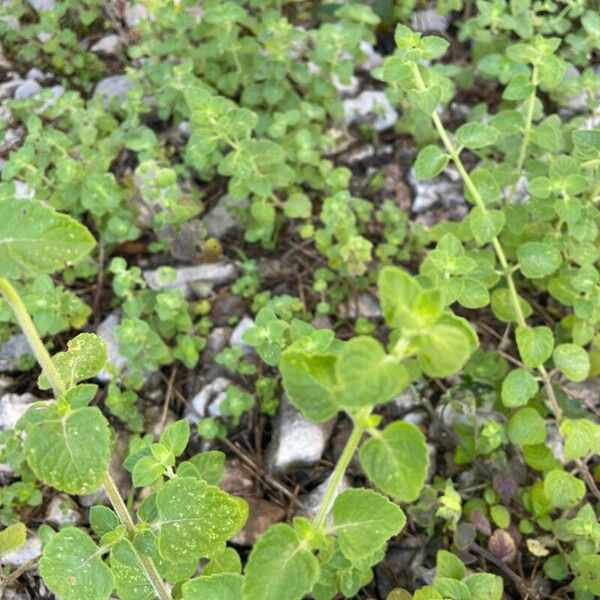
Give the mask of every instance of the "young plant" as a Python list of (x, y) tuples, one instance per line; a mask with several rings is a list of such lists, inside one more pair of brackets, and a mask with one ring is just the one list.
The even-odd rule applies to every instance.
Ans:
[(52, 535), (45, 545), (39, 568), (44, 581), (53, 592), (67, 600), (84, 598), (107, 600), (115, 589), (120, 598), (158, 597), (162, 600), (172, 599), (169, 583), (175, 584), (192, 576), (201, 558), (213, 559), (223, 553), (225, 541), (242, 527), (247, 517), (247, 507), (244, 501), (227, 495), (216, 487), (220, 477), (206, 455), (200, 455), (176, 465), (177, 458), (186, 450), (189, 434), (188, 421), (178, 421), (165, 430), (157, 443), (153, 443), (128, 459), (135, 485), (154, 486), (139, 508), (135, 522), (109, 472), (112, 436), (108, 422), (97, 407), (89, 405), (97, 392), (97, 384), (80, 383), (98, 373), (106, 363), (106, 347), (98, 335), (83, 333), (69, 342), (66, 350), (50, 356), (11, 281), (56, 272), (86, 256), (94, 246), (93, 237), (83, 225), (36, 200), (0, 200), (0, 291), (10, 305), (42, 369), (38, 384), (42, 390), (52, 390), (53, 399), (34, 403), (16, 425), (28, 465), (40, 481), (68, 494), (87, 494), (103, 486), (114, 510), (101, 506), (92, 507), (90, 519), (92, 528), (99, 538), (99, 546), (84, 530), (68, 527)]

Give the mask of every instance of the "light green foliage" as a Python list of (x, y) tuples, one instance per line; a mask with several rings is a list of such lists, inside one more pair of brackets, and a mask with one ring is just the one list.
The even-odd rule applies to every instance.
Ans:
[(94, 239), (85, 227), (72, 218), (57, 212), (37, 201), (0, 198), (0, 213), (2, 217), (0, 224), (0, 276), (16, 279), (54, 272), (70, 264), (75, 264), (87, 255), (94, 246)]
[(243, 579), (241, 575), (229, 573), (204, 576), (191, 580), (183, 586), (183, 600), (199, 600), (203, 598), (217, 598), (225, 600), (242, 600), (242, 589)]
[(585, 484), (574, 476), (560, 469), (554, 469), (545, 474), (543, 486), (544, 493), (553, 508), (568, 508), (576, 506), (581, 500), (585, 493)]
[(424, 436), (416, 426), (410, 423), (396, 422), (389, 425), (382, 431), (373, 431), (373, 436), (362, 445), (359, 452), (359, 456), (362, 467), (373, 483), (384, 492), (404, 502), (412, 502), (417, 498), (424, 484), (429, 463), (427, 449)]
[(0, 555), (10, 552), (18, 548), (24, 544), (26, 540), (27, 532), (25, 525), (22, 523), (15, 523), (0, 531)]
[(79, 600), (84, 597), (93, 600), (104, 600), (110, 597), (113, 587), (113, 576), (110, 569), (103, 562), (98, 547), (89, 536), (79, 529), (68, 527), (55, 535), (47, 544), (39, 565), (40, 573), (51, 590), (65, 600)]

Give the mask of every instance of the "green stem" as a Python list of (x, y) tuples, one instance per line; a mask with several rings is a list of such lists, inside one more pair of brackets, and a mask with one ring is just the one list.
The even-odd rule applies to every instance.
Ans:
[(34, 354), (44, 373), (48, 379), (52, 387), (56, 398), (61, 396), (67, 391), (56, 368), (48, 352), (41, 339), (24, 303), (18, 293), (10, 282), (6, 279), (0, 277), (0, 292), (5, 298), (13, 311), (22, 330), (25, 335)]
[[(123, 524), (130, 538), (133, 538), (136, 532), (135, 524), (129, 512), (111, 475), (107, 472), (105, 476), (103, 484), (112, 505), (120, 520)], [(167, 588), (165, 583), (150, 558), (138, 552), (134, 547), (137, 557), (145, 572), (148, 579), (152, 585), (155, 592), (160, 600), (172, 600), (172, 596)]]
[[(487, 208), (479, 191), (475, 185), (460, 158), (459, 152), (450, 139), (438, 114), (434, 111), (431, 115), (431, 119), (442, 142), (458, 171), (475, 204), (483, 213), (487, 213)], [(525, 328), (529, 328), (523, 312), (512, 273), (515, 267), (509, 263), (503, 248), (496, 235), (491, 241), (507, 284), (511, 303), (518, 325)], [(537, 369), (543, 381), (551, 409), (557, 421), (561, 421), (562, 413), (552, 386), (551, 378), (543, 365)], [(533, 76), (534, 90), (530, 98), (528, 109), (526, 130), (519, 157), (519, 163), (522, 167), (526, 154), (531, 128), (535, 99), (535, 85), (537, 85), (537, 72), (534, 67)], [(421, 91), (425, 91), (427, 88), (417, 65), (413, 63), (412, 68), (417, 87)]]
[(316, 517), (314, 521), (314, 525), (317, 530), (322, 531), (325, 525), (326, 519), (334, 500), (339, 486), (351, 460), (359, 444), (365, 429), (363, 424), (370, 411), (363, 416), (361, 413), (361, 418), (358, 422), (353, 418), (354, 424), (353, 429), (331, 476), (322, 502)]

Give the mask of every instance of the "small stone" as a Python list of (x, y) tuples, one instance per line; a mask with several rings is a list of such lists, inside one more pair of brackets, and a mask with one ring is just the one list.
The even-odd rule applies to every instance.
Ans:
[(13, 180), (15, 192), (14, 193), (15, 197), (19, 199), (29, 199), (33, 198), (35, 194), (35, 190), (25, 183), (19, 180)]
[(563, 388), (567, 394), (582, 404), (583, 407), (589, 410), (591, 408), (600, 406), (600, 377), (592, 377), (580, 383), (568, 382), (564, 384)]
[(58, 527), (65, 525), (78, 525), (81, 521), (81, 515), (72, 501), (68, 497), (56, 496), (52, 498), (47, 507), (45, 521)]
[(94, 97), (99, 96), (104, 96), (104, 106), (107, 107), (115, 102), (119, 106), (123, 105), (127, 98), (128, 93), (132, 88), (134, 83), (127, 75), (113, 75), (105, 78), (99, 81), (94, 91)]
[(39, 13), (47, 11), (50, 11), (54, 9), (56, 5), (55, 0), (27, 0), (29, 4), (35, 11)]
[(0, 397), (0, 431), (14, 429), (18, 421), (26, 412), (30, 404), (39, 400), (39, 399), (29, 393), (21, 394), (8, 393)]
[(547, 433), (547, 437), (544, 444), (547, 448), (549, 448), (553, 455), (561, 464), (565, 464), (567, 461), (565, 455), (564, 444), (564, 440), (559, 430), (557, 423), (553, 422), (548, 422), (546, 425)]
[(34, 535), (34, 536), (28, 538), (22, 546), (8, 553), (0, 555), (0, 564), (14, 568), (20, 567), (30, 561), (40, 557), (41, 555), (42, 544), (40, 538)]
[(219, 405), (225, 398), (227, 389), (232, 383), (230, 380), (223, 377), (217, 377), (192, 398), (191, 403), (193, 411), (191, 411), (185, 416), (193, 423), (197, 423), (200, 418), (204, 417), (208, 414), (213, 417), (221, 416)]
[(150, 15), (147, 7), (143, 3), (138, 1), (134, 4), (130, 2), (125, 2), (124, 17), (126, 25), (131, 28), (136, 26), (142, 21), (149, 19)]
[(377, 131), (382, 131), (391, 127), (396, 123), (398, 116), (384, 92), (375, 90), (365, 90), (355, 98), (344, 100), (343, 104), (347, 123), (370, 124)]
[(90, 49), (91, 51), (107, 55), (112, 55), (116, 54), (119, 50), (122, 44), (121, 37), (117, 34), (110, 34), (99, 39)]
[(444, 206), (448, 206), (452, 204), (464, 204), (463, 187), (460, 177), (456, 171), (452, 168), (446, 168), (442, 174), (432, 180), (421, 181), (416, 178), (414, 173), (414, 169), (411, 168), (407, 178), (409, 183), (413, 188), (415, 192), (412, 207), (413, 212), (419, 213), (424, 211), (439, 203)]
[(26, 79), (16, 88), (14, 94), (14, 98), (18, 100), (24, 100), (34, 96), (38, 94), (42, 89), (40, 85), (37, 81), (30, 79)]
[(364, 292), (359, 294), (355, 299), (350, 299), (345, 306), (341, 307), (340, 314), (342, 316), (346, 316), (353, 319), (358, 317), (373, 318), (382, 318), (382, 313), (379, 303), (375, 297), (368, 293)]
[(208, 361), (212, 361), (217, 354), (227, 346), (231, 335), (231, 328), (227, 327), (216, 327), (208, 334), (204, 355)]
[[(208, 211), (202, 220), (207, 230), (208, 235), (218, 239), (222, 239), (229, 234), (234, 232), (240, 227), (240, 223), (231, 211), (231, 207), (235, 202), (228, 196), (226, 195), (219, 199), (215, 206)], [(242, 206), (243, 202), (237, 201), (238, 205)]]
[(229, 341), (230, 345), (240, 347), (243, 351), (246, 357), (251, 357), (255, 356), (255, 349), (247, 344), (243, 339), (244, 332), (255, 325), (254, 320), (247, 316), (244, 316), (235, 327), (232, 333)]
[(29, 70), (26, 75), (26, 79), (30, 80), (39, 81), (37, 82), (43, 81), (46, 77), (46, 76), (43, 72), (38, 69), (34, 67)]
[(421, 32), (428, 32), (444, 33), (448, 28), (449, 20), (447, 16), (441, 14), (434, 9), (430, 8), (425, 10), (415, 12), (412, 17), (411, 24), (412, 29)]
[(266, 461), (267, 469), (271, 472), (285, 472), (298, 467), (312, 465), (320, 459), (324, 451), (333, 426), (333, 422), (317, 424), (307, 420), (285, 397), (280, 405), (277, 415), (274, 421), (272, 437), (266, 451)]
[(383, 62), (383, 56), (376, 51), (373, 46), (364, 40), (363, 40), (358, 44), (365, 57), (363, 61), (360, 66), (365, 70), (370, 71), (378, 66)]
[(349, 83), (342, 83), (337, 76), (334, 76), (332, 80), (334, 86), (337, 90), (342, 96), (351, 97), (355, 95), (358, 91), (360, 86), (359, 80), (356, 76), (351, 76)]
[[(320, 509), (331, 478), (331, 474), (328, 478), (308, 493), (300, 497), (300, 500), (305, 508), (298, 510), (297, 515), (305, 517), (311, 520), (315, 518)], [(333, 500), (342, 492), (350, 487), (350, 483), (346, 477), (343, 477), (336, 488), (334, 495)], [(328, 519), (329, 517), (330, 511), (328, 514)]]
[(272, 525), (284, 519), (286, 515), (286, 511), (278, 505), (261, 498), (246, 497), (245, 499), (248, 504), (249, 512), (248, 519), (243, 529), (230, 540), (232, 543), (244, 546), (252, 546), (265, 531)]
[(245, 497), (254, 493), (256, 488), (254, 480), (249, 473), (247, 469), (245, 469), (237, 458), (225, 460), (223, 476), (219, 486), (222, 490), (233, 495)]
[[(107, 346), (108, 362), (118, 370), (121, 371), (127, 366), (127, 359), (120, 353), (119, 344), (115, 336), (114, 330), (119, 325), (121, 318), (119, 313), (116, 311), (109, 314), (100, 324), (97, 329), (97, 335), (101, 337)], [(105, 367), (97, 374), (96, 378), (102, 383), (106, 383), (112, 380), (113, 374)]]
[(158, 274), (158, 270), (145, 271), (143, 274), (144, 278), (150, 287), (155, 290), (164, 290), (179, 289), (187, 295), (191, 290), (191, 285), (201, 283), (213, 285), (220, 285), (231, 281), (237, 276), (237, 268), (233, 263), (225, 261), (217, 263), (207, 263), (194, 266), (177, 267), (175, 276), (173, 280), (166, 284), (161, 282)]
[(25, 335), (23, 334), (14, 334), (0, 347), (0, 373), (10, 372), (18, 370), (21, 362), (24, 357), (32, 354), (29, 344)]

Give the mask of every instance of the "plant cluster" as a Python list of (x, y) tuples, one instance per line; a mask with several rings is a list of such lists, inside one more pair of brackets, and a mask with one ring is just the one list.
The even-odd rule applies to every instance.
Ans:
[[(127, 97), (87, 96), (106, 66), (79, 41), (83, 33), (106, 31), (102, 2), (66, 0), (39, 14), (27, 3), (14, 0), (10, 20), (0, 19), (3, 42), (17, 64), (33, 61), (68, 79), (75, 90), (9, 102), (10, 120), (21, 127), (25, 137), (3, 164), (0, 188), (0, 310), (3, 337), (21, 328), (42, 371), (36, 384), (50, 398), (32, 404), (13, 430), (0, 432), (0, 461), (11, 466), (16, 478), (0, 493), (0, 556), (24, 544), (27, 531), (19, 512), (42, 503), (42, 485), (76, 496), (103, 488), (111, 505), (91, 508), (88, 527), (39, 528), (44, 546), (38, 569), (48, 589), (64, 600), (142, 599), (323, 600), (360, 597), (395, 538), (409, 526), (439, 537), (434, 578), (415, 591), (393, 590), (389, 600), (501, 600), (506, 580), (475, 568), (475, 554), (490, 560), (524, 598), (538, 592), (509, 567), (519, 551), (555, 585), (584, 600), (600, 595), (600, 432), (596, 405), (583, 405), (568, 388), (600, 374), (599, 176), (600, 172), (599, 76), (587, 63), (598, 53), (600, 30), (596, 1), (437, 1), (438, 10), (458, 16), (456, 48), (444, 37), (425, 36), (407, 26), (420, 3), (347, 3), (315, 8), (309, 3), (254, 0), (197, 2), (189, 0), (147, 1), (149, 18), (139, 23), (130, 42)], [(226, 455), (196, 444), (224, 437), (256, 409), (271, 416), (277, 408), (280, 389), (309, 422), (348, 422), (348, 436), (328, 478), (317, 514), (270, 526), (245, 556), (229, 543), (249, 519), (247, 502), (220, 489)], [(192, 298), (174, 288), (174, 262), (219, 258), (229, 249), (210, 237), (202, 221), (203, 195), (212, 184), (228, 195), (243, 230), (239, 277), (230, 288), (256, 315), (242, 338), (259, 356), (251, 361), (239, 345), (222, 348), (213, 359), (235, 379), (219, 403), (220, 417), (175, 421), (156, 436), (145, 432), (139, 395), (150, 375), (176, 362), (189, 373), (200, 364), (212, 327), (211, 300)], [(432, 179), (452, 168), (463, 184), (468, 214), (423, 230), (393, 201), (356, 197), (352, 171), (331, 158), (341, 135), (333, 128), (344, 117), (340, 88), (362, 69), (366, 45), (392, 30), (395, 49), (370, 73), (402, 112), (395, 129), (418, 144), (413, 170), (416, 180)], [(442, 424), (445, 409), (460, 416), (451, 425), (453, 467), (481, 469), (485, 483), (462, 490), (457, 481), (433, 472), (424, 428), (386, 412), (389, 403), (408, 391)], [(287, 236), (315, 249), (309, 300), (266, 288), (254, 254), (278, 247)], [(102, 290), (106, 273), (111, 291), (108, 308), (122, 314), (115, 336), (127, 365), (122, 372), (110, 365), (104, 340), (85, 329), (101, 298), (89, 300), (84, 289), (94, 283)], [(115, 435), (106, 410), (134, 432), (124, 464), (133, 484), (126, 504), (109, 471)], [(362, 316), (339, 318), (339, 307), (367, 290), (377, 297), (384, 325)], [(161, 266), (152, 285), (126, 249), (133, 243)], [(457, 123), (450, 109), (472, 95), (476, 99)], [(57, 334), (80, 330), (56, 352)], [(353, 487), (339, 491), (348, 470), (356, 474)], [(107, 367), (110, 383), (89, 383)], [(553, 453), (549, 437), (558, 436), (563, 456)], [(318, 328), (312, 318), (325, 315), (336, 320)], [(430, 383), (442, 388), (431, 405)], [(482, 334), (490, 331), (501, 340), (497, 345)]]

